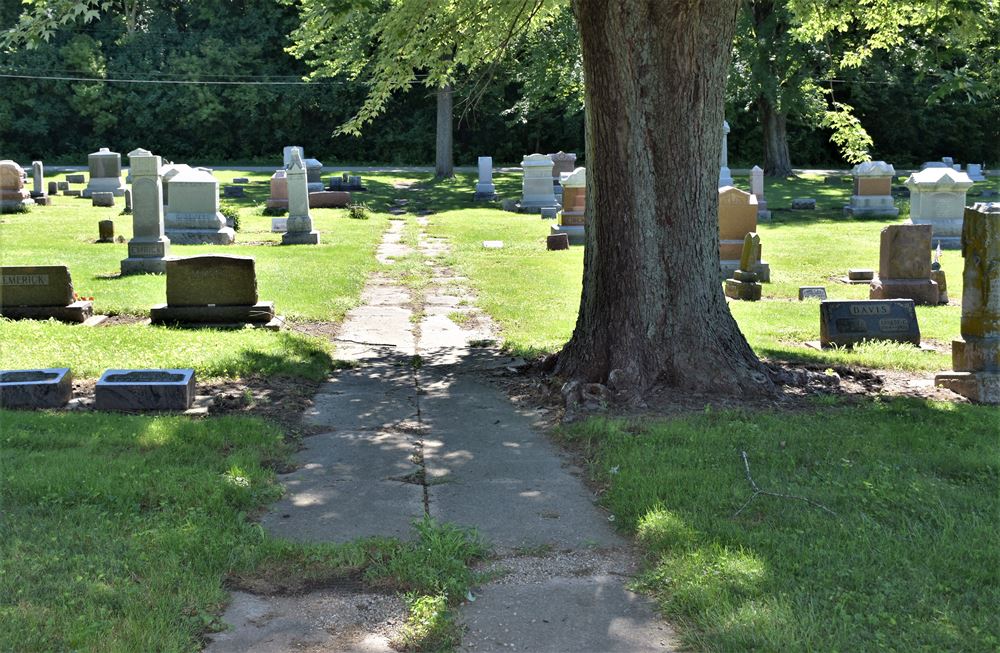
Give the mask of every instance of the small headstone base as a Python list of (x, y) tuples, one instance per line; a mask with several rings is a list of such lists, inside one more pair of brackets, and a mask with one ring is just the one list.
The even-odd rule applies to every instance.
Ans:
[(757, 301), (761, 299), (761, 293), (762, 289), (760, 284), (755, 282), (746, 282), (735, 279), (727, 279), (725, 282), (725, 295), (733, 299), (747, 301)]
[(203, 229), (170, 230), (165, 233), (172, 244), (202, 244), (229, 245), (235, 243), (235, 232), (232, 228), (226, 227), (218, 229)]
[(64, 406), (72, 398), (72, 375), (69, 368), (49, 368), (47, 369), (0, 371), (0, 406), (7, 408), (27, 408), (31, 409), (56, 408)]
[(568, 238), (570, 245), (585, 245), (585, 227), (573, 225), (552, 225), (550, 229), (550, 234), (554, 235), (561, 234), (565, 234)]
[(894, 299), (912, 299), (916, 304), (925, 305), (937, 305), (939, 298), (939, 290), (937, 284), (929, 279), (925, 280), (917, 280), (883, 279), (876, 278), (871, 283), (869, 293), (869, 299), (877, 300)]
[(125, 276), (135, 274), (164, 274), (166, 267), (166, 258), (127, 258), (120, 261), (121, 276)]
[[(766, 283), (770, 283), (770, 269), (769, 264), (765, 261), (759, 261), (753, 265), (751, 271), (756, 274), (759, 282)], [(720, 266), (721, 278), (724, 279), (732, 278), (739, 266), (740, 260), (720, 260)]]
[(935, 376), (935, 385), (946, 388), (969, 399), (973, 402), (994, 405), (1000, 405), (1000, 372), (954, 372), (942, 373)]
[(151, 324), (201, 324), (268, 323), (275, 317), (274, 303), (270, 300), (253, 305), (239, 306), (170, 306), (166, 304), (153, 305), (150, 312)]
[(5, 305), (0, 308), (0, 316), (12, 319), (35, 319), (44, 320), (52, 318), (58, 321), (73, 323), (82, 323), (93, 316), (93, 301), (78, 301), (65, 306), (17, 306)]
[(307, 244), (316, 245), (320, 243), (320, 233), (315, 230), (307, 232), (287, 232), (282, 235), (281, 245), (292, 245)]

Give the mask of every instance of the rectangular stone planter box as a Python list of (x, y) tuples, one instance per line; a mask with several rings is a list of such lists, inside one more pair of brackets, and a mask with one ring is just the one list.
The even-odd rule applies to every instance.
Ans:
[(31, 370), (8, 370), (0, 371), (0, 406), (7, 408), (28, 408), (35, 409), (64, 407), (72, 395), (72, 375), (69, 368), (47, 368)]
[(95, 389), (96, 409), (101, 410), (120, 411), (173, 410), (187, 410), (192, 404), (195, 394), (195, 377), (193, 369), (148, 369), (140, 370), (108, 369), (98, 381)]

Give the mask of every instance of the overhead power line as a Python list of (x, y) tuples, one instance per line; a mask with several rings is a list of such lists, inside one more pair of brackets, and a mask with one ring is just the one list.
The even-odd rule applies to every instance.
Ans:
[(233, 81), (215, 80), (141, 79), (99, 78), (68, 76), (45, 76), (21, 74), (10, 74), (0, 73), (0, 78), (57, 81), (70, 81), (100, 83), (153, 84), (178, 85), (241, 85), (274, 86), (302, 85), (311, 86), (327, 86), (342, 85), (346, 83), (341, 81), (321, 82), (293, 81)]

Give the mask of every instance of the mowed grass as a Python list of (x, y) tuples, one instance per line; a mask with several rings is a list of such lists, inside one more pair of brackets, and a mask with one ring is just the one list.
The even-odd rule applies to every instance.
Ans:
[[(877, 368), (928, 371), (950, 368), (950, 342), (959, 336), (963, 261), (958, 250), (944, 250), (940, 261), (947, 277), (950, 306), (916, 307), (922, 337), (935, 351), (879, 343), (850, 350), (817, 351), (805, 343), (819, 341), (819, 303), (797, 301), (799, 285), (825, 285), (830, 299), (868, 299), (868, 286), (840, 283), (850, 267), (878, 268), (880, 229), (901, 222), (908, 216), (908, 202), (900, 200), (901, 213), (897, 221), (844, 218), (841, 207), (849, 201), (850, 184), (825, 185), (821, 177), (810, 175), (793, 180), (771, 182), (767, 189), (773, 221), (759, 224), (764, 259), (771, 265), (771, 283), (763, 285), (764, 302), (730, 302), (731, 309), (754, 350), (770, 359), (828, 364), (849, 364)], [(559, 350), (573, 333), (581, 290), (583, 247), (560, 252), (545, 251), (545, 238), (552, 223), (537, 216), (498, 212), (466, 200), (463, 206), (431, 216), (430, 234), (450, 238), (453, 249), (448, 262), (468, 278), (479, 295), (478, 304), (500, 324), (507, 348), (529, 356)], [(498, 192), (510, 198), (519, 195), (519, 175), (502, 174), (496, 176)], [(817, 197), (819, 209), (808, 212), (787, 210), (791, 197)], [(482, 240), (504, 240), (504, 249), (490, 251), (482, 247)], [(976, 190), (1000, 186), (996, 180), (976, 185)], [(748, 187), (746, 178), (737, 178), (737, 186)], [(471, 179), (457, 182), (462, 189)]]
[[(136, 325), (116, 325), (91, 329), (52, 322), (0, 320), (0, 370), (40, 367), (71, 367), (78, 378), (94, 377), (111, 367), (194, 367), (200, 377), (243, 377), (255, 374), (322, 379), (336, 354), (329, 342), (295, 331), (295, 323), (305, 321), (339, 322), (358, 303), (365, 280), (378, 266), (373, 254), (388, 223), (387, 206), (397, 193), (391, 185), (400, 179), (393, 175), (365, 176), (370, 192), (356, 193), (354, 199), (372, 206), (369, 220), (349, 219), (344, 209), (313, 209), (315, 227), (322, 232), (320, 246), (276, 246), (281, 236), (270, 232), (271, 218), (260, 213), (269, 193), (268, 174), (241, 171), (218, 171), (215, 176), (224, 184), (241, 175), (251, 178), (245, 199), (222, 201), (240, 209), (241, 228), (234, 246), (170, 246), (173, 257), (212, 253), (255, 257), (260, 300), (274, 301), (277, 313), (289, 319), (290, 328), (280, 333), (257, 331), (184, 330)], [(122, 201), (113, 209), (91, 207), (91, 201), (59, 195), (51, 207), (35, 207), (30, 213), (0, 215), (0, 265), (68, 265), (77, 294), (93, 299), (98, 314), (145, 316), (153, 304), (166, 302), (164, 275), (118, 276), (120, 260), (128, 255), (126, 243), (96, 244), (98, 220), (114, 219), (117, 236), (131, 237), (132, 216), (120, 215)], [(62, 180), (66, 175), (53, 175), (48, 179)]]
[[(406, 644), (418, 645), (453, 639), (456, 632), (449, 609), (477, 578), (469, 564), (486, 552), (476, 534), (428, 519), (418, 522), (412, 542), (375, 538), (338, 545), (293, 543), (270, 537), (251, 517), (281, 493), (272, 469), (286, 461), (291, 449), (278, 429), (258, 419), (225, 417), (200, 420), (167, 416), (144, 417), (97, 413), (0, 412), (0, 634), (1, 651), (201, 651), (206, 634), (226, 627), (219, 619), (228, 601), (228, 580), (290, 592), (344, 580), (410, 595), (416, 609), (406, 632)], [(428, 615), (427, 601), (439, 602)]]
[[(595, 419), (563, 429), (560, 437), (585, 451), (592, 476), (607, 487), (601, 498), (621, 529), (636, 536), (647, 553), (648, 566), (636, 584), (654, 595), (668, 620), (678, 624), (684, 641), (699, 651), (996, 651), (1000, 646), (1000, 625), (995, 612), (1000, 600), (1000, 542), (995, 525), (1000, 509), (1000, 435), (995, 408), (902, 400), (792, 414), (716, 412), (665, 421), (635, 422)], [(752, 477), (762, 490), (807, 498), (831, 509), (834, 515), (798, 499), (760, 495), (736, 515), (753, 493), (740, 455), (747, 451)]]

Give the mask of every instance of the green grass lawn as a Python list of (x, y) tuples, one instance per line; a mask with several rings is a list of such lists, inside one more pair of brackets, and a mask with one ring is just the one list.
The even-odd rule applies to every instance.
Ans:
[(0, 651), (197, 651), (205, 634), (224, 627), (218, 618), (228, 600), (227, 579), (291, 592), (347, 578), (392, 591), (405, 592), (424, 608), (406, 633), (408, 643), (454, 638), (455, 629), (448, 609), (476, 579), (468, 563), (484, 554), (483, 544), (468, 532), (429, 520), (418, 523), (416, 537), (410, 543), (378, 538), (340, 545), (305, 545), (273, 539), (250, 517), (281, 493), (272, 471), (291, 451), (277, 427), (252, 418), (143, 417), (101, 413), (0, 412), (0, 602)]
[[(902, 222), (909, 213), (905, 201), (898, 221), (860, 220), (842, 217), (841, 207), (849, 201), (850, 184), (824, 185), (821, 177), (805, 176), (796, 180), (772, 182), (767, 189), (774, 220), (759, 225), (764, 259), (770, 263), (772, 283), (764, 285), (764, 302), (731, 302), (731, 309), (751, 345), (761, 355), (780, 360), (854, 364), (869, 367), (928, 371), (950, 368), (950, 341), (959, 336), (960, 306), (917, 307), (917, 313), (923, 339), (936, 342), (941, 351), (929, 352), (906, 347), (876, 345), (849, 351), (815, 351), (803, 343), (819, 339), (819, 302), (797, 302), (799, 285), (824, 285), (830, 299), (866, 299), (868, 287), (837, 282), (852, 267), (878, 268), (879, 233), (885, 225)], [(431, 216), (431, 234), (449, 238), (454, 248), (448, 262), (469, 278), (479, 295), (478, 304), (500, 324), (507, 348), (529, 355), (558, 350), (572, 334), (581, 290), (582, 246), (556, 253), (544, 250), (550, 223), (535, 216), (501, 213), (486, 208), (456, 209)], [(958, 250), (944, 250), (941, 261), (947, 276), (949, 298), (960, 301), (963, 261)], [(498, 191), (510, 198), (518, 194), (518, 175), (501, 174), (496, 176)], [(785, 210), (793, 197), (817, 197), (819, 209), (809, 212)], [(502, 250), (484, 250), (482, 240), (504, 240)], [(738, 186), (748, 187), (747, 178), (736, 178)]]
[[(996, 607), (1000, 602), (1000, 543), (995, 522), (1000, 511), (1000, 441), (995, 408), (904, 400), (799, 413), (714, 412), (674, 420), (631, 423), (597, 419), (563, 429), (561, 437), (581, 448), (589, 458), (591, 474), (608, 488), (601, 498), (622, 530), (636, 535), (648, 554), (648, 568), (637, 583), (655, 596), (668, 619), (680, 625), (684, 640), (700, 651), (996, 651), (1000, 645)], [(740, 453), (747, 451), (753, 478), (762, 490), (805, 497), (831, 508), (835, 516), (799, 500), (759, 495), (738, 516), (734, 515), (752, 494)]]

